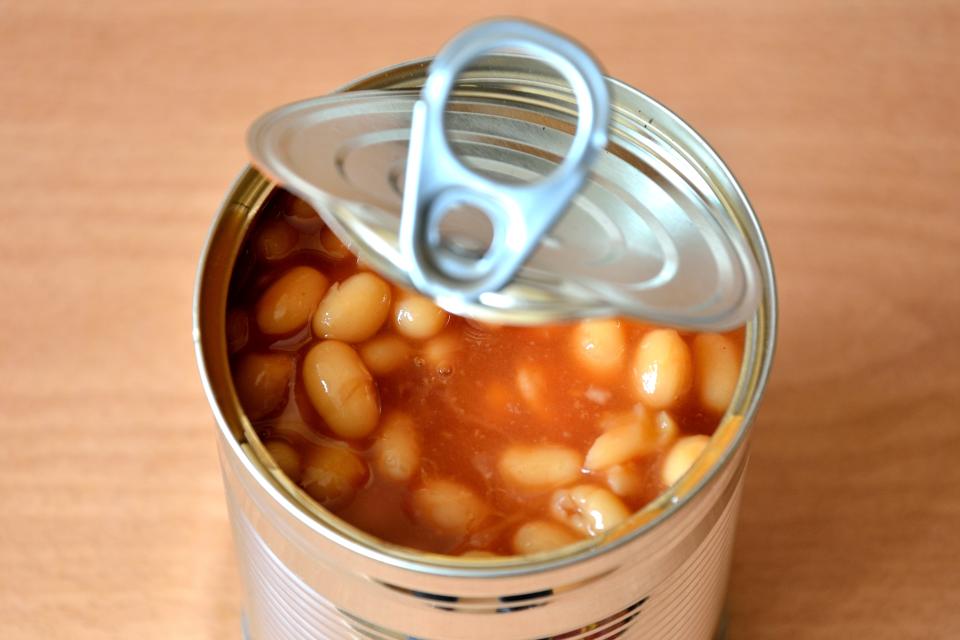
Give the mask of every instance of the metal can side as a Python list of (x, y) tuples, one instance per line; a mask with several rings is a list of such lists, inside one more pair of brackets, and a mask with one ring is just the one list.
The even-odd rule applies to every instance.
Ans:
[[(704, 455), (685, 478), (607, 537), (532, 559), (470, 560), (418, 553), (385, 545), (344, 523), (312, 502), (274, 467), (239, 406), (230, 376), (224, 324), (230, 278), (245, 232), (277, 186), (254, 169), (245, 169), (231, 190), (212, 227), (199, 267), (194, 310), (194, 339), (203, 383), (218, 425), (218, 442), (229, 509), (245, 592), (246, 622), (251, 639), (322, 638), (333, 640), (360, 638), (452, 640), (496, 638), (500, 640), (642, 638), (694, 640), (710, 638), (717, 628), (724, 597), (751, 425), (771, 367), (776, 325), (775, 288), (770, 257), (758, 223), (741, 189), (718, 157), (687, 125), (653, 100), (613, 80), (614, 102), (656, 117), (657, 124), (687, 153), (692, 153), (748, 241), (761, 268), (764, 288), (759, 311), (747, 328), (743, 369), (733, 403)], [(426, 62), (418, 61), (378, 72), (344, 89), (414, 89), (424, 77)], [(509, 80), (526, 72), (507, 56), (494, 58), (489, 69), (463, 81), (477, 83), (482, 76)]]

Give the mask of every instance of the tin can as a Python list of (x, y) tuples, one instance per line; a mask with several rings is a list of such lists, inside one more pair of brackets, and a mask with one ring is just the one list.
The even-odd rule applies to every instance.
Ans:
[[(747, 325), (741, 377), (733, 401), (704, 454), (682, 480), (608, 536), (587, 547), (559, 551), (531, 560), (519, 557), (496, 560), (455, 558), (393, 548), (346, 524), (308, 499), (275, 468), (241, 409), (230, 376), (224, 318), (232, 271), (248, 228), (278, 186), (252, 167), (242, 171), (215, 219), (199, 267), (194, 306), (194, 338), (201, 377), (218, 426), (218, 444), (229, 510), (244, 589), (244, 631), (250, 640), (325, 639), (470, 640), (494, 638), (498, 640), (646, 638), (696, 640), (718, 637), (751, 427), (770, 370), (776, 330), (776, 293), (770, 256), (755, 215), (734, 177), (707, 144), (675, 115), (646, 95), (613, 80), (613, 107), (658, 130), (697, 169), (749, 246), (759, 267), (763, 288), (757, 313)], [(424, 82), (429, 61), (421, 60), (386, 69), (352, 83), (341, 91), (418, 89)], [(493, 56), (463, 81), (493, 91), (531, 80), (530, 68), (508, 56)]]

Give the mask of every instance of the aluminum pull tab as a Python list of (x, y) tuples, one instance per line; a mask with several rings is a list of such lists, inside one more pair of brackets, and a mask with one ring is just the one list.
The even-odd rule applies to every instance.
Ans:
[[(440, 301), (456, 302), (457, 306), (478, 300), (483, 293), (498, 291), (509, 284), (544, 236), (556, 223), (585, 182), (592, 165), (606, 145), (609, 116), (609, 95), (602, 71), (589, 54), (568, 39), (531, 23), (507, 19), (483, 23), (464, 31), (446, 45), (431, 64), (429, 74), (413, 110), (398, 242), (409, 268), (411, 281), (421, 292)], [(472, 61), (495, 50), (510, 50), (527, 54), (551, 66), (565, 78), (575, 97), (579, 112), (576, 130), (566, 157), (550, 174), (529, 184), (508, 184), (491, 180), (466, 167), (455, 155), (445, 131), (444, 114), (457, 78)], [(459, 247), (445, 239), (440, 226), (451, 212), (463, 206), (483, 212), (493, 232), (487, 249)]]

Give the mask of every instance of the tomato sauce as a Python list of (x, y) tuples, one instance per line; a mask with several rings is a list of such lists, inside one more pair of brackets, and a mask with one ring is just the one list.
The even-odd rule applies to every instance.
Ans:
[[(280, 191), (251, 230), (235, 268), (229, 301), (228, 332), (233, 370), (247, 354), (281, 354), (290, 359), (290, 377), (278, 382), (287, 394), (252, 422), (263, 441), (285, 443), (290, 449), (285, 469), (293, 479), (309, 477), (310, 450), (319, 447), (346, 447), (367, 469), (330, 508), (346, 521), (390, 543), (426, 551), (455, 555), (473, 551), (507, 556), (518, 553), (516, 531), (525, 523), (548, 520), (579, 539), (591, 535), (564, 519), (561, 503), (578, 504), (556, 493), (580, 484), (603, 488), (631, 512), (638, 510), (666, 489), (662, 467), (672, 445), (685, 437), (713, 434), (723, 413), (704, 406), (697, 391), (702, 374), (693, 355), (692, 383), (666, 409), (645, 406), (634, 367), (638, 345), (655, 327), (622, 317), (612, 323), (623, 342), (622, 356), (611, 372), (600, 373), (583, 364), (576, 350), (584, 348), (575, 323), (537, 327), (496, 326), (447, 315), (440, 331), (426, 339), (412, 339), (397, 331), (397, 301), (407, 294), (392, 284), (391, 312), (373, 337), (398, 336), (407, 348), (401, 363), (388, 373), (372, 376), (381, 417), (400, 412), (412, 421), (418, 452), (415, 472), (404, 482), (378, 474), (378, 430), (358, 439), (345, 439), (330, 429), (314, 403), (304, 381), (306, 354), (320, 341), (310, 323), (283, 335), (263, 333), (255, 321), (257, 305), (267, 287), (295, 266), (309, 266), (323, 274), (332, 285), (366, 269), (336, 241), (303, 203)], [(586, 469), (582, 463), (607, 423), (618, 416), (639, 416), (651, 424), (670, 419), (677, 430), (655, 446), (616, 467), (634, 481), (629, 493), (612, 489), (609, 469)], [(510, 446), (528, 447), (557, 446), (577, 452), (581, 464), (576, 477), (546, 488), (518, 488), (505, 481), (500, 461)], [(432, 498), (417, 507), (416, 491), (437, 481), (455, 483), (477, 498), (475, 511), (464, 521), (458, 514), (420, 513), (438, 508)], [(738, 373), (744, 338), (742, 329), (722, 335), (734, 351)], [(252, 381), (246, 389), (238, 382), (241, 403), (247, 406), (262, 387)], [(694, 332), (678, 332), (683, 344), (696, 356)], [(368, 340), (350, 346), (361, 353)]]

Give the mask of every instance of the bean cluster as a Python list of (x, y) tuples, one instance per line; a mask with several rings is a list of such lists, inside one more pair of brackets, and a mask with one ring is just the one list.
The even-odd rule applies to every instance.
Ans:
[(390, 542), (435, 552), (468, 555), (533, 554), (604, 534), (685, 474), (702, 452), (731, 399), (739, 377), (743, 345), (742, 332), (692, 334), (615, 318), (536, 328), (497, 327), (449, 315), (426, 298), (396, 286), (363, 266), (306, 205), (288, 195), (279, 195), (251, 232), (234, 275), (226, 323), (234, 385), (241, 403), (277, 466), (315, 500), (350, 522)]

